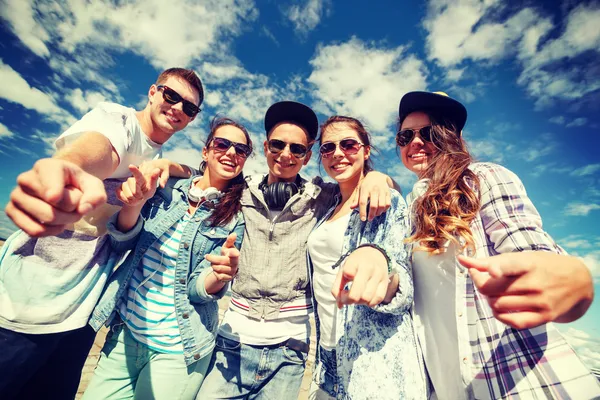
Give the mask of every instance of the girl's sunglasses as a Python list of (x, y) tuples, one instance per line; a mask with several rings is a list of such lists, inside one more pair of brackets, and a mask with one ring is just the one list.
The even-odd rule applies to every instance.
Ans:
[(192, 118), (197, 115), (200, 111), (199, 107), (193, 103), (185, 99), (179, 94), (175, 91), (167, 86), (163, 85), (158, 85), (157, 88), (158, 90), (162, 90), (163, 98), (166, 102), (173, 105), (182, 102), (182, 110), (188, 117)]
[(289, 143), (276, 139), (272, 139), (268, 141), (268, 148), (271, 153), (276, 154), (281, 152), (289, 145), (290, 152), (294, 157), (299, 158), (304, 158), (308, 152), (308, 148), (302, 144), (298, 143)]
[(337, 142), (326, 142), (321, 145), (319, 150), (322, 157), (327, 158), (332, 155), (335, 151), (338, 145), (341, 150), (346, 154), (351, 155), (357, 154), (360, 149), (364, 145), (357, 140), (353, 138), (347, 138)]
[(252, 153), (251, 147), (245, 144), (234, 142), (224, 138), (217, 137), (212, 139), (211, 146), (209, 147), (216, 151), (221, 152), (226, 152), (233, 146), (237, 155), (241, 157), (246, 158)]
[(417, 129), (407, 129), (399, 131), (396, 136), (396, 142), (400, 147), (404, 147), (410, 143), (418, 132), (421, 138), (425, 142), (432, 142), (432, 125), (427, 126)]

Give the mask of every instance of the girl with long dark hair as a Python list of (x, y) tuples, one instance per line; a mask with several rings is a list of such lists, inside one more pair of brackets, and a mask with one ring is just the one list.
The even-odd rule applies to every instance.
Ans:
[(134, 177), (123, 183), (117, 194), (124, 206), (109, 223), (111, 242), (117, 253), (132, 250), (109, 282), (106, 290), (92, 316), (91, 324), (99, 325), (109, 320), (111, 328), (97, 368), (84, 397), (88, 399), (134, 398), (139, 399), (194, 399), (202, 382), (213, 350), (218, 320), (218, 307), (216, 301), (227, 291), (227, 284), (236, 273), (236, 263), (222, 261), (233, 247), (240, 248), (245, 224), (240, 211), (240, 199), (245, 183), (241, 172), (247, 158), (252, 153), (252, 144), (248, 132), (243, 126), (228, 118), (214, 118), (202, 155), (201, 175), (183, 180), (171, 179), (164, 189), (156, 189), (158, 170), (143, 174), (134, 166), (130, 167)]

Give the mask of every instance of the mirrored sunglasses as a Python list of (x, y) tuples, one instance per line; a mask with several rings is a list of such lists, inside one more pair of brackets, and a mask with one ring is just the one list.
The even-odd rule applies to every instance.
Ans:
[(357, 154), (360, 149), (364, 145), (357, 140), (353, 138), (347, 138), (337, 142), (326, 142), (321, 145), (319, 150), (322, 157), (327, 158), (333, 154), (338, 146), (345, 154), (352, 155)]
[(251, 147), (245, 144), (234, 142), (224, 138), (217, 137), (212, 139), (210, 148), (214, 149), (215, 151), (222, 152), (226, 152), (232, 147), (234, 147), (236, 154), (241, 157), (246, 158), (252, 153)]
[(417, 132), (424, 142), (432, 142), (432, 126), (430, 125), (417, 129), (407, 129), (399, 131), (396, 136), (396, 142), (398, 146), (403, 147), (409, 144), (413, 139)]

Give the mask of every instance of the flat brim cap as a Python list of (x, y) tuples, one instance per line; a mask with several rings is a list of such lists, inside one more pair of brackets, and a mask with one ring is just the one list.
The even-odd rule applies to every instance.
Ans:
[(265, 115), (264, 126), (267, 134), (278, 124), (284, 122), (293, 123), (305, 129), (307, 132), (311, 141), (316, 139), (318, 132), (318, 119), (314, 111), (309, 107), (301, 103), (292, 101), (281, 101), (270, 106)]
[(399, 110), (399, 114), (400, 126), (408, 114), (416, 111), (420, 111), (432, 114), (435, 118), (441, 118), (449, 121), (454, 124), (459, 134), (465, 126), (467, 118), (467, 110), (460, 102), (444, 94), (429, 92), (416, 91), (405, 94), (400, 101)]

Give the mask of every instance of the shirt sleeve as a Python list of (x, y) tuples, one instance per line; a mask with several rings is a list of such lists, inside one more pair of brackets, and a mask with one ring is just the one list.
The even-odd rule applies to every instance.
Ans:
[[(192, 303), (199, 304), (203, 304), (215, 300), (219, 300), (225, 295), (229, 288), (230, 283), (225, 284), (221, 290), (214, 294), (210, 294), (206, 291), (205, 284), (205, 279), (213, 272), (210, 262), (202, 257), (202, 260), (198, 266), (194, 269), (190, 275), (188, 285), (188, 297)], [(245, 223), (243, 218), (240, 214), (234, 218), (239, 218), (232, 232), (236, 233), (237, 236), (234, 245), (237, 249), (241, 249), (241, 245), (243, 240), (244, 235)], [(210, 254), (220, 255), (223, 242), (220, 246), (215, 247)]]
[(378, 245), (387, 255), (390, 259), (391, 267), (391, 274), (399, 274), (399, 287), (392, 301), (387, 304), (380, 304), (372, 308), (376, 311), (395, 314), (401, 314), (409, 311), (413, 303), (414, 289), (411, 266), (409, 262), (408, 246), (404, 241), (408, 232), (408, 216), (406, 203), (399, 193), (392, 189), (391, 206), (387, 211), (370, 222), (365, 222), (358, 245), (369, 243)]
[(474, 165), (473, 169), (479, 180), (480, 202), (480, 215), (486, 236), (493, 245), (493, 249), (497, 254), (530, 250), (535, 251), (547, 251), (561, 254), (565, 253), (543, 229), (540, 215), (528, 196), (524, 186), (518, 176), (509, 170), (499, 165), (484, 163)]
[(98, 106), (86, 114), (57, 138), (55, 144), (56, 149), (59, 150), (70, 144), (83, 134), (87, 132), (97, 132), (108, 138), (121, 160), (130, 146), (133, 139), (131, 134), (126, 127), (125, 122), (128, 115), (124, 112), (125, 107), (116, 104), (104, 103), (100, 103)]

